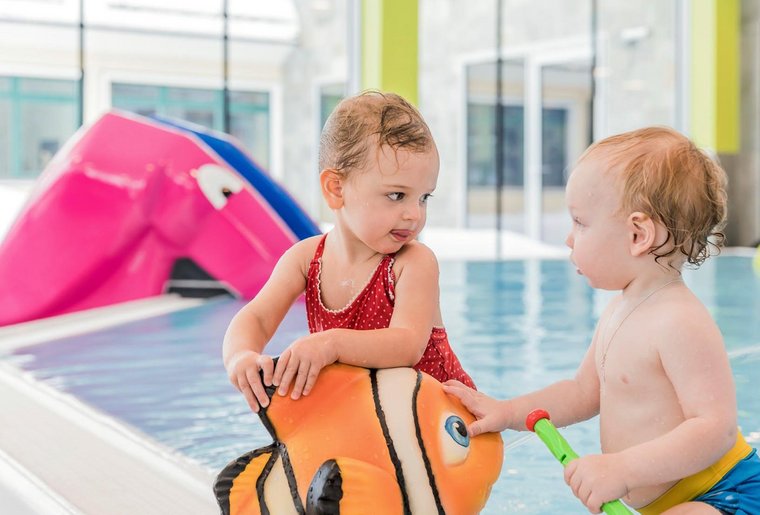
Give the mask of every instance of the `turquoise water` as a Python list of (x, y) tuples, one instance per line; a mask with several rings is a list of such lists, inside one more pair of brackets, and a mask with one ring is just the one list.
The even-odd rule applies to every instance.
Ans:
[[(215, 300), (196, 308), (125, 325), (92, 334), (63, 339), (17, 351), (8, 358), (39, 379), (73, 395), (206, 466), (217, 470), (240, 454), (269, 443), (269, 438), (241, 397), (229, 384), (221, 363), (220, 346), (226, 325), (241, 304), (233, 300)], [(584, 354), (596, 320), (609, 294), (593, 292), (566, 261), (512, 261), (504, 262), (445, 262), (441, 264), (441, 305), (452, 345), (481, 390), (500, 397), (514, 396), (571, 375)], [(760, 434), (760, 376), (756, 372), (760, 359), (760, 278), (752, 272), (750, 258), (721, 257), (708, 262), (701, 270), (684, 274), (686, 281), (707, 305), (724, 334), (738, 388), (739, 421), (745, 435), (757, 446)], [(504, 468), (483, 513), (587, 513), (564, 484), (561, 468), (537, 438), (522, 439), (523, 433), (507, 432)], [(598, 452), (598, 431), (596, 419), (563, 430), (563, 434), (579, 454)], [(306, 330), (302, 303), (295, 305), (270, 346), (273, 355)]]

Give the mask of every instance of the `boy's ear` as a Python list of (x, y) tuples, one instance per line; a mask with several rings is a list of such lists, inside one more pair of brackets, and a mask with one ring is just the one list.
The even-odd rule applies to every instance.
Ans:
[(334, 210), (343, 207), (343, 175), (332, 169), (324, 169), (320, 174), (320, 180), (323, 197), (327, 203), (329, 208)]
[(655, 246), (656, 236), (656, 226), (653, 219), (647, 214), (640, 212), (635, 212), (628, 216), (627, 223), (630, 241), (629, 243), (631, 255), (634, 256), (646, 255), (651, 248)]

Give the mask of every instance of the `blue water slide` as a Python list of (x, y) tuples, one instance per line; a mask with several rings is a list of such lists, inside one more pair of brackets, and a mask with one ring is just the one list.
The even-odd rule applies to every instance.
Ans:
[(240, 174), (253, 186), (278, 214), (300, 240), (320, 233), (321, 231), (290, 194), (276, 182), (259, 166), (248, 157), (242, 150), (223, 134), (200, 126), (175, 119), (156, 116), (150, 117), (159, 122), (190, 133), (198, 137)]

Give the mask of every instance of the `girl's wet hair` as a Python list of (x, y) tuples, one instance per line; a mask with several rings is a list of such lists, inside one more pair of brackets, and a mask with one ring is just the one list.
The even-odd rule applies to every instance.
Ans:
[(402, 149), (413, 152), (425, 152), (433, 148), (434, 144), (430, 130), (418, 110), (399, 95), (371, 90), (345, 99), (338, 104), (327, 120), (321, 134), (319, 154), (319, 170), (332, 169), (344, 174), (364, 167), (370, 150), (373, 146), (378, 149), (385, 145), (397, 150)]
[[(667, 228), (668, 240), (650, 251), (658, 260), (679, 253), (683, 254), (690, 265), (699, 266), (713, 253), (718, 253), (725, 240), (724, 230), (727, 214), (726, 174), (718, 163), (686, 137), (675, 130), (665, 127), (650, 127), (612, 136), (593, 144), (581, 157), (578, 162), (591, 157), (603, 160), (621, 185), (621, 210), (624, 216), (637, 211), (647, 214)], [(670, 241), (672, 247), (664, 250)]]

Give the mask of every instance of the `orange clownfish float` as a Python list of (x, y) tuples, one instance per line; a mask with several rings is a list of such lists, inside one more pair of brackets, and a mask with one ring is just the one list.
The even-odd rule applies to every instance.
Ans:
[(323, 369), (311, 394), (296, 400), (274, 394), (274, 388), (266, 388), (272, 403), (258, 414), (274, 440), (272, 444), (247, 453), (225, 467), (218, 476), (214, 488), (222, 513), (226, 515), (259, 514), (331, 514), (335, 513), (434, 514), (464, 515), (477, 513), (482, 509), (502, 467), (503, 446), (500, 434), (491, 433), (469, 438), (465, 427), (475, 419), (457, 399), (444, 393), (441, 383), (424, 373), (408, 368), (374, 370), (334, 363)]

